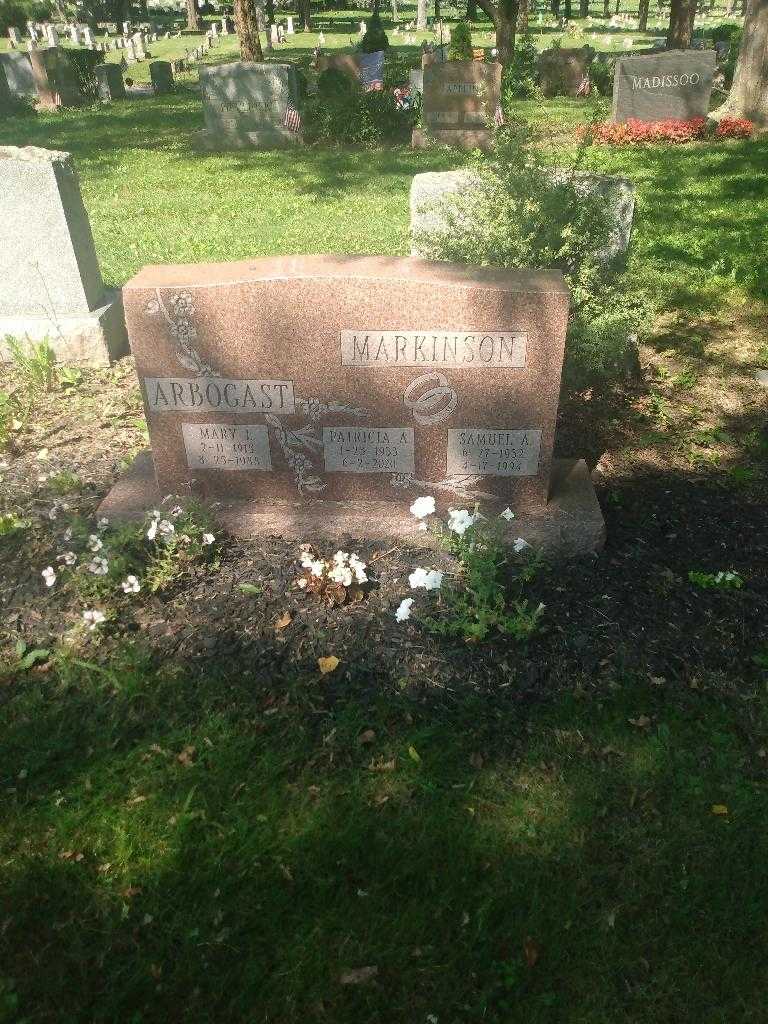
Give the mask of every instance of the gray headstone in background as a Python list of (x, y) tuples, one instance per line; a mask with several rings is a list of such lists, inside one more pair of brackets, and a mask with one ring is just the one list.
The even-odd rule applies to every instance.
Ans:
[(617, 59), (614, 77), (612, 121), (619, 123), (632, 119), (648, 122), (669, 119), (688, 119), (708, 116), (716, 60), (714, 50), (700, 51), (685, 50), (660, 53), (655, 55), (624, 57)]
[(413, 69), (409, 71), (409, 83), (411, 91), (423, 94), (423, 89), (424, 73), (422, 69)]
[(97, 90), (100, 99), (106, 101), (126, 98), (126, 93), (121, 66), (115, 63), (106, 63), (96, 66), (94, 70), (97, 78)]
[(7, 114), (12, 112), (17, 104), (17, 100), (11, 92), (9, 88), (3, 64), (0, 62), (0, 114)]
[(0, 59), (11, 94), (17, 97), (33, 97), (37, 94), (29, 55), (21, 52), (6, 52), (0, 54)]
[[(32, 147), (0, 147), (0, 220), (3, 225), (4, 244), (0, 249), (0, 337), (32, 338), (36, 340), (47, 337), (59, 358), (102, 365), (124, 348), (125, 333), (120, 300), (105, 291), (97, 261), (90, 225), (82, 200), (78, 179), (69, 154)], [(0, 343), (0, 360), (6, 355)]]
[(149, 66), (151, 81), (155, 95), (167, 94), (174, 91), (175, 86), (172, 69), (170, 62), (157, 60), (150, 63)]
[[(410, 226), (412, 238), (411, 255), (430, 258), (429, 246), (430, 236), (447, 233), (458, 216), (461, 228), (472, 226), (464, 220), (471, 217), (471, 199), (478, 194), (483, 179), (470, 169), (443, 172), (430, 172), (414, 175), (410, 192)], [(573, 180), (579, 194), (601, 194), (609, 206), (612, 224), (611, 235), (606, 249), (597, 255), (604, 264), (625, 256), (630, 242), (635, 206), (634, 188), (629, 180), (625, 178), (552, 168), (553, 180)], [(466, 209), (456, 208), (446, 198), (465, 194), (470, 201)]]
[(285, 126), (285, 121), (289, 108), (299, 108), (299, 84), (297, 71), (292, 65), (234, 62), (224, 65), (200, 68), (199, 74), (205, 124), (205, 130), (197, 135), (196, 143), (206, 149), (255, 148), (276, 148), (293, 145), (302, 141), (299, 133)]

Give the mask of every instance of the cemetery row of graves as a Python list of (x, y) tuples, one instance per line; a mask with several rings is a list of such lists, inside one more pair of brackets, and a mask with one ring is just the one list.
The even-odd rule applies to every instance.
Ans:
[(734, 80), (741, 19), (732, 6), (696, 13), (692, 48), (666, 49), (667, 10), (531, 10), (512, 66), (501, 69), (489, 20), (470, 24), (398, 3), (392, 18), (365, 10), (303, 12), (281, 7), (261, 35), (264, 61), (245, 63), (229, 12), (207, 13), (196, 35), (167, 13), (115, 22), (38, 17), (14, 28), (0, 55), (0, 718), (0, 1021), (226, 1021), (626, 1022), (761, 1020), (765, 979), (768, 613), (768, 305), (764, 261), (768, 237), (767, 138), (741, 108), (712, 119)]

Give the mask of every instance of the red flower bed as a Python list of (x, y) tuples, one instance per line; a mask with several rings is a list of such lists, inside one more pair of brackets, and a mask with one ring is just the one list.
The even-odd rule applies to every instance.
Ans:
[[(594, 126), (591, 131), (594, 141), (613, 145), (666, 142), (680, 144), (708, 137), (708, 126), (706, 118), (698, 117), (686, 120), (673, 119), (651, 122), (644, 122), (631, 119), (624, 123), (604, 123)], [(749, 138), (754, 128), (749, 120), (732, 118), (723, 118), (717, 125), (712, 136), (717, 139), (736, 138)], [(591, 130), (585, 128), (581, 131), (586, 135)]]

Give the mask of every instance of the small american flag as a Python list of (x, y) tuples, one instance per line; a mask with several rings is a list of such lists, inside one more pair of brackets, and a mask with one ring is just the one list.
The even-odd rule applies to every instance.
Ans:
[(297, 132), (301, 131), (301, 116), (298, 110), (290, 104), (286, 110), (284, 121), (284, 127), (285, 127), (292, 131)]
[(494, 116), (494, 123), (496, 127), (504, 127), (505, 121), (503, 111), (501, 106), (497, 105)]

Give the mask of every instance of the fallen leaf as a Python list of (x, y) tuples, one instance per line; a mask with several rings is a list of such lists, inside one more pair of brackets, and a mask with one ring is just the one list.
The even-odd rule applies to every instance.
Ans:
[(524, 939), (523, 948), (526, 962), (529, 968), (533, 968), (536, 964), (539, 958), (540, 952), (540, 945), (531, 937), (529, 936)]
[(378, 966), (367, 966), (355, 969), (351, 969), (341, 973), (340, 980), (341, 985), (353, 985), (365, 983), (376, 977), (378, 973)]
[(255, 585), (250, 583), (241, 583), (237, 586), (244, 594), (256, 596), (264, 593), (264, 587)]
[(291, 615), (286, 611), (276, 620), (274, 627), (277, 631), (285, 628), (291, 623), (292, 619)]
[(147, 796), (142, 795), (131, 798), (126, 802), (130, 806), (138, 804), (143, 802), (147, 800)]
[(651, 723), (651, 718), (645, 715), (641, 715), (637, 718), (629, 718), (628, 723), (638, 728), (644, 728), (648, 727)]
[(416, 763), (421, 763), (421, 757), (413, 746), (409, 746), (408, 750), (408, 754), (411, 759)]
[(365, 729), (358, 737), (358, 744), (363, 745), (369, 744), (374, 742), (376, 737), (375, 731), (371, 729)]
[(711, 808), (712, 814), (720, 816), (727, 816), (729, 812), (727, 805), (721, 804), (713, 804)]
[(386, 761), (382, 760), (376, 761), (372, 761), (369, 766), (369, 770), (377, 772), (394, 771), (396, 767), (396, 758), (391, 759)]
[(339, 659), (333, 655), (318, 658), (318, 664), (320, 672), (324, 675), (334, 671), (340, 663)]

